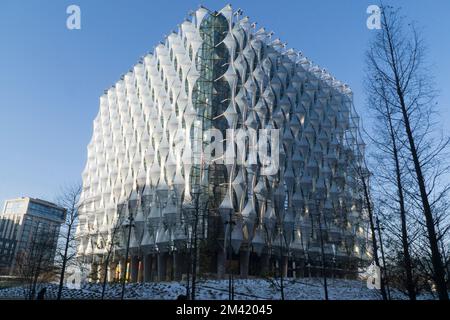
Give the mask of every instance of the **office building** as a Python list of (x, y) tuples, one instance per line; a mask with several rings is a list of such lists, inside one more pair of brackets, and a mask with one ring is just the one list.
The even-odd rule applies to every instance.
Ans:
[(218, 12), (201, 7), (168, 36), (100, 97), (99, 112), (93, 123), (93, 136), (89, 144), (81, 198), (78, 255), (99, 278), (108, 271), (110, 280), (118, 279), (127, 264), (129, 281), (159, 281), (182, 278), (183, 274), (192, 273), (192, 263), (199, 274), (221, 278), (230, 272), (240, 277), (259, 276), (281, 270), (286, 276), (303, 276), (317, 274), (323, 260), (327, 270), (342, 275), (354, 274), (357, 266), (371, 258), (367, 230), (367, 215), (364, 210), (360, 179), (364, 174), (364, 145), (359, 135), (359, 118), (354, 109), (351, 89), (295, 50), (286, 48), (285, 44), (263, 28), (259, 28), (239, 11), (227, 6)]

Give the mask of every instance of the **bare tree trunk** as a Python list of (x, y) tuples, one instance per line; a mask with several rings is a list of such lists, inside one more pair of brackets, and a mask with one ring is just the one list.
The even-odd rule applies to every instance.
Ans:
[[(376, 233), (374, 220), (373, 213), (370, 196), (366, 179), (362, 173), (361, 178), (364, 195), (365, 200), (369, 217), (369, 222), (371, 233), (371, 238), (375, 263), (379, 268), (380, 266), (378, 251), (378, 246), (376, 238)], [(380, 289), (383, 299), (383, 300), (387, 300), (387, 296), (385, 288), (383, 276), (380, 273)]]
[(383, 269), (384, 282), (386, 289), (387, 295), (387, 299), (390, 300), (391, 300), (391, 296), (387, 273), (387, 267), (384, 250), (383, 246), (383, 242), (381, 232), (381, 228), (380, 226), (378, 217), (376, 217), (376, 228), (378, 232), (379, 242), (380, 240), (380, 247), (382, 258), (384, 270)]
[[(408, 24), (409, 32), (404, 32), (406, 26), (396, 10), (389, 6), (382, 8), (382, 27), (368, 52), (369, 81), (371, 82), (371, 92), (374, 96), (388, 99), (389, 105), (396, 109), (400, 118), (398, 122), (405, 135), (404, 145), (408, 150), (408, 162), (412, 165), (411, 174), (418, 186), (417, 205), (423, 215), (428, 247), (421, 255), (431, 255), (432, 275), (440, 300), (449, 300), (446, 283), (445, 270), (438, 244), (439, 240), (435, 227), (438, 217), (433, 210), (438, 200), (446, 195), (448, 187), (442, 189), (436, 200), (430, 201), (430, 195), (435, 192), (436, 181), (448, 168), (441, 171), (435, 168), (441, 164), (436, 160), (449, 143), (448, 139), (437, 145), (433, 145), (432, 121), (434, 94), (428, 68), (423, 63), (424, 50), (422, 46), (422, 42), (412, 24)], [(403, 251), (408, 252), (407, 229), (405, 206), (401, 210), (401, 232), (403, 240)], [(397, 189), (401, 184), (398, 160), (394, 171), (397, 176)], [(409, 266), (410, 260), (405, 266), (408, 273)], [(403, 260), (407, 261), (408, 257), (404, 255)], [(384, 88), (389, 95), (385, 95)]]
[(70, 252), (71, 248), (75, 241), (73, 233), (75, 225), (78, 219), (78, 203), (82, 188), (81, 184), (75, 184), (62, 189), (62, 190), (57, 201), (62, 207), (66, 208), (66, 212), (65, 221), (64, 225), (67, 227), (67, 231), (61, 231), (66, 232), (64, 235), (64, 248), (60, 256), (61, 260), (61, 266), (59, 284), (57, 296), (57, 300), (60, 300), (62, 296), (62, 292), (64, 285), (65, 275), (67, 267), (74, 255)]
[[(434, 220), (430, 205), (421, 166), (415, 141), (410, 124), (410, 119), (404, 97), (404, 91), (400, 83), (400, 79), (392, 42), (391, 35), (389, 28), (389, 24), (385, 23), (383, 24), (386, 29), (386, 34), (388, 41), (395, 81), (396, 92), (399, 100), (405, 129), (413, 162), (423, 207), (423, 213), (424, 213), (431, 253), (431, 258), (434, 271), (434, 278), (440, 300), (448, 300), (449, 298), (446, 285), (445, 276), (445, 271), (439, 250), (437, 237), (434, 224)], [(383, 10), (383, 18), (386, 22), (386, 16)]]
[(38, 279), (40, 275), (41, 271), (42, 255), (42, 253), (39, 257), (38, 264), (34, 275), (33, 276), (33, 282), (32, 287), (30, 300), (34, 300), (34, 296), (35, 296)]
[(434, 271), (434, 278), (440, 300), (449, 300), (445, 278), (445, 270), (442, 262), (442, 258), (439, 250), (437, 237), (434, 224), (434, 220), (426, 189), (425, 182), (417, 152), (413, 135), (410, 126), (408, 113), (404, 104), (403, 98), (403, 94), (399, 89), (398, 92), (401, 101), (403, 117), (413, 160), (421, 197), (427, 230), (431, 253), (431, 258)]
[(103, 278), (102, 289), (101, 300), (104, 300), (105, 291), (106, 291), (107, 278), (108, 274), (108, 269), (110, 257), (111, 252), (110, 250), (107, 254), (107, 257), (104, 266), (105, 270)]
[(406, 276), (406, 286), (410, 300), (416, 300), (416, 293), (415, 286), (413, 280), (412, 269), (411, 256), (409, 250), (408, 233), (407, 228), (406, 215), (403, 185), (398, 152), (397, 143), (393, 127), (391, 113), (389, 109), (388, 102), (386, 102), (386, 114), (388, 122), (389, 130), (389, 135), (391, 140), (394, 164), (395, 166), (395, 174), (397, 189), (399, 207), (400, 211), (401, 227), (401, 236), (403, 251), (403, 255), (404, 265)]
[(65, 240), (65, 244), (64, 253), (62, 261), (62, 265), (60, 275), (60, 279), (57, 297), (57, 300), (60, 300), (62, 296), (62, 290), (63, 290), (65, 274), (66, 270), (68, 253), (70, 242), (70, 238), (72, 229), (72, 225), (69, 225), (68, 231)]

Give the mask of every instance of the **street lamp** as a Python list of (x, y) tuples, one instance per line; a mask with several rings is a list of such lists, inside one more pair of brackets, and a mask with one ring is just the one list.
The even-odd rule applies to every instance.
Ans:
[(321, 216), (321, 212), (320, 207), (322, 198), (319, 191), (316, 197), (316, 211), (318, 218), (319, 233), (321, 248), (321, 259), (322, 271), (324, 290), (325, 300), (329, 300), (328, 299), (327, 276), (326, 275), (325, 265), (324, 244), (322, 230)]
[(197, 270), (197, 259), (198, 251), (197, 243), (198, 239), (197, 238), (197, 234), (199, 214), (199, 199), (201, 194), (201, 190), (200, 186), (196, 185), (192, 186), (191, 193), (190, 191), (191, 196), (194, 200), (194, 219), (193, 224), (194, 222), (192, 233), (193, 231), (193, 246), (191, 243), (191, 254), (192, 256), (192, 248), (194, 252), (194, 257), (192, 265), (192, 284), (191, 299), (195, 301), (196, 280)]
[(229, 233), (228, 245), (229, 257), (228, 265), (229, 277), (229, 300), (234, 300), (234, 283), (232, 265), (232, 231), (233, 227), (232, 227), (235, 223), (232, 218), (232, 216), (234, 212), (234, 210), (229, 210), (228, 215), (228, 220), (225, 221), (225, 225), (228, 225)]
[[(201, 186), (193, 185), (190, 193), (192, 202), (185, 205), (184, 204), (182, 209), (184, 213), (183, 215), (185, 220), (184, 227), (188, 229), (189, 225), (192, 227), (191, 232), (187, 231), (185, 235), (186, 248), (188, 249), (188, 266), (187, 271), (186, 294), (187, 297), (195, 300), (198, 253), (198, 222), (200, 215), (201, 208), (200, 205), (200, 199), (202, 192)], [(209, 201), (205, 201), (204, 205), (205, 209)]]
[(135, 212), (136, 214), (138, 202), (133, 200), (129, 201), (128, 205), (127, 204), (127, 203), (122, 204), (122, 207), (123, 206), (128, 206), (128, 219), (124, 222), (124, 227), (128, 227), (127, 244), (126, 249), (125, 260), (124, 273), (123, 271), (122, 281), (121, 300), (124, 300), (125, 285), (128, 266), (128, 260), (130, 245), (131, 233), (133, 225), (134, 217)]
[[(186, 249), (190, 249), (188, 251), (188, 264), (186, 282), (186, 296), (188, 300), (190, 296), (190, 271), (191, 265), (192, 245), (192, 236), (189, 232), (189, 230), (187, 230)], [(185, 207), (183, 208), (185, 220), (189, 220), (188, 208)], [(187, 223), (186, 226), (187, 228)]]
[(279, 244), (280, 248), (279, 250), (280, 256), (279, 262), (280, 278), (280, 283), (281, 299), (284, 300), (284, 277), (283, 272), (284, 274), (283, 249), (284, 249), (283, 242), (285, 236), (284, 233), (284, 213), (286, 204), (285, 202), (286, 196), (286, 192), (285, 187), (282, 183), (278, 183), (278, 185), (274, 193), (274, 208), (276, 211), (276, 217), (278, 226), (278, 230), (279, 242), (275, 246)]
[(283, 273), (284, 273), (283, 253), (283, 237), (284, 237), (282, 225), (280, 224), (278, 232), (279, 234), (279, 239), (280, 251), (279, 249), (280, 257), (279, 263), (280, 277), (280, 283), (281, 299), (284, 300), (285, 300), (284, 293), (284, 277)]
[[(232, 219), (233, 217), (234, 209), (228, 194), (226, 194), (223, 202), (219, 207), (219, 212), (224, 222), (225, 230), (224, 228), (226, 234), (226, 227), (228, 224), (228, 257), (229, 289), (229, 300), (234, 300), (234, 287), (232, 270), (231, 266), (232, 256), (232, 225), (235, 224)], [(224, 250), (227, 250), (224, 245)], [(225, 234), (224, 240), (224, 242), (226, 238)]]

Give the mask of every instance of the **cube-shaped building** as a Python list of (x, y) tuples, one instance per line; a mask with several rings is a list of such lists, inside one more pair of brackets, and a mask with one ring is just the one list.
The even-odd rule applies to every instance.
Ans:
[(194, 271), (220, 278), (231, 272), (242, 277), (270, 274), (278, 269), (286, 276), (316, 275), (321, 270), (342, 275), (370, 259), (367, 224), (360, 179), (364, 171), (364, 146), (359, 134), (359, 119), (353, 107), (351, 89), (298, 52), (290, 49), (263, 28), (259, 29), (238, 11), (227, 6), (218, 12), (201, 7), (150, 53), (145, 56), (113, 86), (100, 97), (100, 110), (94, 122), (93, 137), (88, 146), (88, 159), (83, 175), (83, 191), (81, 197), (78, 256), (92, 267), (92, 273), (99, 277), (108, 272), (110, 281), (125, 275), (131, 281), (147, 281), (181, 279), (183, 274)]

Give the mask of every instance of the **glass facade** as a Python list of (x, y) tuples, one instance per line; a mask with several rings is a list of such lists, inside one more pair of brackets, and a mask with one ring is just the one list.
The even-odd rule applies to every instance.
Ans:
[(0, 216), (0, 272), (3, 274), (14, 274), (19, 271), (16, 268), (16, 260), (19, 255), (30, 254), (31, 247), (45, 238), (45, 244), (43, 244), (44, 255), (52, 264), (54, 258), (60, 226), (65, 218), (65, 209), (58, 207), (55, 205), (41, 200), (29, 198), (20, 198), (22, 199), (8, 200), (6, 203), (3, 212)]
[(26, 209), (26, 203), (22, 201), (8, 201), (5, 206), (4, 213), (8, 214), (19, 213), (24, 213)]
[(46, 218), (50, 219), (63, 220), (65, 215), (64, 211), (59, 208), (55, 208), (51, 207), (38, 203), (31, 202), (29, 205), (28, 209), (28, 213), (39, 217)]
[[(212, 128), (220, 130), (223, 136), (226, 137), (226, 129), (229, 128), (226, 119), (222, 116), (231, 101), (231, 90), (229, 85), (223, 76), (229, 67), (230, 61), (229, 51), (223, 41), (228, 32), (228, 21), (223, 15), (217, 12), (212, 12), (203, 19), (199, 29), (199, 33), (202, 40), (202, 44), (198, 51), (195, 63), (200, 75), (194, 87), (192, 94), (192, 98), (193, 104), (201, 124), (201, 132), (205, 132)], [(227, 180), (227, 173), (224, 164), (213, 164), (206, 166), (195, 166), (191, 169), (192, 185), (201, 185), (201, 177), (204, 181), (208, 181), (207, 185), (202, 187), (207, 190), (213, 207), (217, 208), (223, 198), (224, 186)], [(206, 140), (211, 137), (202, 137), (203, 150), (211, 141)], [(223, 150), (225, 150), (225, 140), (223, 143)], [(194, 126), (191, 130), (195, 130)], [(193, 133), (193, 137), (197, 136)]]
[[(327, 72), (293, 50), (284, 48), (284, 44), (263, 29), (255, 30), (247, 18), (241, 18), (229, 5), (219, 11), (211, 11), (202, 7), (195, 12), (191, 20), (184, 21), (177, 32), (170, 35), (101, 97), (99, 112), (94, 121), (94, 134), (88, 148), (87, 164), (83, 173), (83, 191), (80, 201), (79, 256), (87, 262), (105, 255), (101, 240), (112, 236), (118, 216), (127, 211), (135, 215), (138, 227), (131, 234), (130, 244), (123, 236), (119, 237), (119, 249), (113, 250), (118, 264), (123, 259), (124, 249), (129, 245), (136, 261), (144, 261), (147, 256), (165, 261), (170, 267), (158, 267), (158, 278), (162, 280), (171, 268), (170, 255), (182, 255), (180, 272), (186, 272), (186, 249), (191, 248), (200, 228), (209, 272), (216, 267), (218, 274), (223, 276), (226, 250), (245, 276), (260, 263), (269, 271), (275, 261), (285, 255), (291, 265), (303, 266), (318, 264), (322, 250), (329, 260), (353, 270), (369, 258), (366, 240), (366, 214), (362, 208), (362, 196), (354, 168), (362, 165), (364, 155), (350, 89)], [(230, 146), (238, 151), (230, 163), (206, 162), (204, 151), (211, 143), (208, 129), (216, 129), (222, 132), (224, 153)], [(227, 129), (241, 130), (245, 137), (238, 146), (237, 137), (228, 138)], [(192, 219), (192, 211), (205, 206), (200, 227)], [(255, 140), (262, 139), (265, 131), (273, 132), (278, 140), (265, 140), (256, 145)], [(271, 172), (264, 170), (270, 160), (278, 166)], [(267, 155), (255, 154), (255, 149), (266, 147)], [(202, 195), (200, 206), (195, 201), (195, 193)], [(324, 248), (319, 244), (319, 234), (325, 237)], [(218, 159), (223, 155), (214, 153), (211, 158)], [(203, 159), (200, 163), (191, 162), (192, 158)]]

